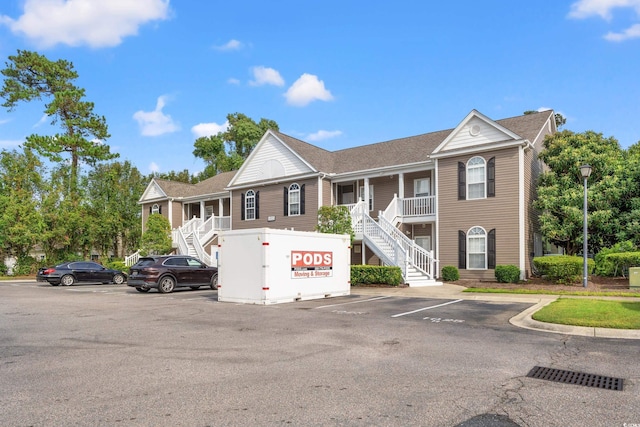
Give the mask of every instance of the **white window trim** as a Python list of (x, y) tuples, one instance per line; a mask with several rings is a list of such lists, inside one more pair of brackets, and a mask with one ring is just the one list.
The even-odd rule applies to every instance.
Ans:
[(160, 209), (159, 205), (157, 203), (152, 205), (152, 209), (151, 213), (154, 214), (158, 214)]
[[(466, 238), (466, 244), (467, 252), (466, 254), (467, 270), (479, 270), (481, 271), (488, 270), (488, 235), (487, 230), (480, 226), (473, 226), (467, 231)], [(470, 238), (479, 238), (476, 236), (471, 237), (471, 231), (476, 228), (481, 229), (484, 234), (484, 268), (472, 267), (470, 265), (470, 259), (471, 251)], [(478, 252), (473, 254), (479, 254)]]
[[(300, 216), (301, 206), (301, 189), (300, 184), (294, 183), (289, 186), (288, 191), (288, 216)], [(292, 213), (292, 206), (297, 204), (298, 209), (297, 213)], [(292, 196), (297, 193), (298, 202), (292, 202)]]
[[(487, 161), (483, 157), (479, 156), (475, 156), (467, 161), (466, 170), (466, 186), (467, 200), (479, 200), (487, 198)], [(482, 167), (484, 169), (483, 178), (483, 197), (471, 197), (470, 186), (479, 184), (479, 182), (471, 182), (470, 175), (470, 169), (478, 169)], [(482, 166), (478, 165), (470, 165), (471, 161), (476, 159), (481, 159), (483, 163)]]
[[(255, 220), (255, 191), (253, 190), (248, 190), (245, 194), (245, 206), (243, 207), (245, 210), (245, 220)], [(249, 203), (250, 199), (253, 201), (253, 207), (249, 207)], [(251, 217), (249, 217), (249, 212), (251, 212)]]
[[(369, 204), (368, 202), (369, 211), (373, 211), (374, 205), (375, 207), (374, 200), (374, 186), (373, 184), (369, 184)], [(359, 187), (360, 191), (360, 195), (359, 196), (361, 200), (364, 200), (365, 195), (364, 186)]]
[[(426, 197), (431, 196), (431, 181), (429, 177), (425, 177), (427, 178), (420, 178), (414, 179), (414, 197)], [(427, 182), (427, 186), (428, 192), (426, 196), (422, 195), (418, 195), (424, 193), (418, 193), (419, 185), (420, 180), (421, 181), (425, 181)]]

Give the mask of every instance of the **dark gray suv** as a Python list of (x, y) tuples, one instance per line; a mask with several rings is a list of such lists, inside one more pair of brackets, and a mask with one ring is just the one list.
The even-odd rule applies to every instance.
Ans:
[(157, 288), (160, 293), (169, 293), (179, 287), (189, 287), (196, 290), (202, 286), (208, 286), (212, 289), (217, 289), (218, 275), (218, 269), (205, 264), (198, 259), (187, 255), (170, 255), (168, 256), (153, 256), (141, 257), (136, 264), (130, 267), (127, 285), (134, 287), (140, 292), (147, 292), (152, 288)]

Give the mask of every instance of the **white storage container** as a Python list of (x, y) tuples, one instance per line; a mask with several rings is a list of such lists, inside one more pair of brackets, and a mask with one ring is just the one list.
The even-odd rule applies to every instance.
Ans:
[(219, 238), (218, 259), (219, 274), (218, 287), (218, 300), (226, 302), (261, 304), (271, 304), (346, 295), (350, 295), (350, 239), (348, 235), (340, 235), (265, 228), (244, 230), (231, 230), (222, 232)]

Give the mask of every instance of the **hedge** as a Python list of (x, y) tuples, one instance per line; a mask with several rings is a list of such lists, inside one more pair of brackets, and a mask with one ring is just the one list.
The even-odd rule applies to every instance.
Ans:
[(495, 277), (498, 283), (518, 283), (520, 280), (520, 274), (521, 272), (519, 267), (514, 265), (497, 265), (495, 268)]
[(611, 253), (604, 256), (604, 262), (609, 265), (613, 266), (613, 276), (620, 274), (624, 276), (626, 271), (629, 267), (633, 267), (640, 266), (640, 252), (623, 252), (619, 253)]
[(382, 284), (393, 286), (397, 286), (404, 283), (400, 267), (363, 265), (351, 265), (351, 285)]
[[(537, 257), (533, 259), (534, 266), (539, 271), (542, 276), (546, 276), (549, 279), (561, 284), (570, 284), (579, 283), (582, 277), (583, 271), (583, 258), (577, 256), (560, 255), (556, 256), (551, 256)], [(592, 259), (588, 259), (587, 264), (588, 273), (592, 273), (594, 269), (595, 264)]]
[(460, 277), (458, 268), (454, 266), (443, 266), (441, 270), (441, 273), (443, 281), (455, 281), (459, 280)]

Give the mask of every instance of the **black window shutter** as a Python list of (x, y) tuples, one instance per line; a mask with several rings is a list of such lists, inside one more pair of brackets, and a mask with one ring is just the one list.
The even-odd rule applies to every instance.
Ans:
[(458, 243), (459, 247), (459, 253), (458, 268), (461, 269), (466, 269), (466, 234), (463, 230), (459, 230), (458, 235), (459, 235), (459, 239)]
[(458, 200), (466, 200), (466, 165), (462, 162), (458, 162)]
[(259, 191), (256, 191), (255, 194), (255, 219), (259, 219)]
[(487, 197), (495, 197), (495, 157), (493, 157), (488, 161), (487, 172)]
[(152, 206), (149, 206), (149, 214), (152, 214), (152, 208), (153, 210)]
[(305, 214), (305, 184), (303, 184), (300, 189), (300, 214), (303, 215)]
[(162, 214), (162, 207), (160, 204), (158, 212), (160, 214)]
[(283, 208), (283, 214), (284, 216), (288, 216), (288, 188), (286, 185), (284, 188)]
[(245, 220), (245, 208), (246, 210), (245, 201), (245, 193), (241, 193), (241, 220)]
[(488, 234), (488, 269), (496, 269), (496, 230), (492, 229)]

